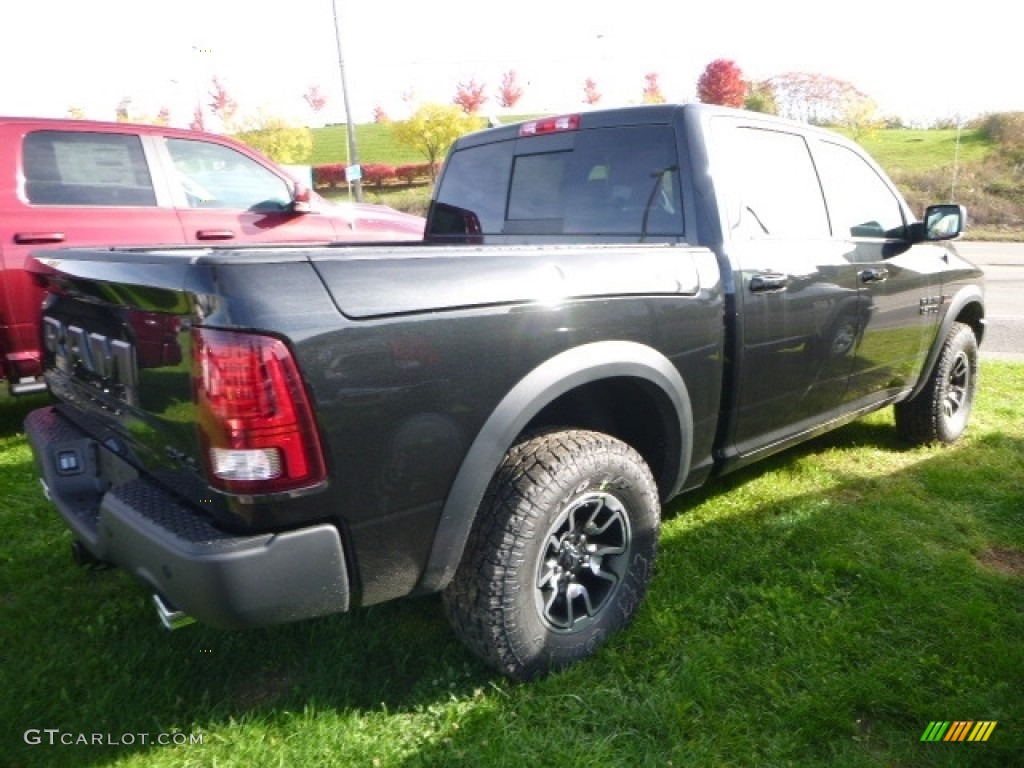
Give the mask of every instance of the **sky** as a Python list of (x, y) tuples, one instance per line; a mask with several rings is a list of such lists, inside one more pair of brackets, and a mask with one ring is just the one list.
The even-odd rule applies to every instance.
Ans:
[[(417, 102), (451, 103), (458, 83), (476, 79), (490, 98), (481, 112), (501, 115), (496, 96), (502, 74), (514, 70), (525, 94), (514, 112), (565, 112), (583, 108), (583, 82), (591, 77), (602, 95), (600, 106), (622, 106), (641, 101), (645, 74), (654, 72), (668, 101), (693, 101), (698, 77), (710, 60), (732, 59), (750, 80), (794, 71), (815, 72), (848, 81), (872, 98), (884, 115), (898, 115), (909, 123), (964, 119), (994, 111), (1024, 111), (1020, 27), (1008, 18), (1005, 0), (952, 1), (870, 0), (842, 3), (801, 0), (521, 0), (496, 4), (480, 0), (289, 0), (172, 0), (0, 0), (0, 115), (65, 116), (73, 106), (92, 119), (112, 119), (123, 101), (133, 117), (153, 116), (167, 106), (173, 125), (188, 125), (196, 102), (208, 103), (211, 79), (218, 77), (246, 114), (263, 112), (310, 124), (345, 122), (334, 11), (336, 7), (352, 122), (368, 122), (378, 106), (392, 119), (403, 119)], [(326, 108), (314, 116), (301, 97), (315, 84), (329, 99)]]

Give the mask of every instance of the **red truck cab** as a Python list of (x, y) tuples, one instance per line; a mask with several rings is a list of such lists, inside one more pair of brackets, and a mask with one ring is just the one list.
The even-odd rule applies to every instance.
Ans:
[(326, 243), (340, 241), (421, 240), (425, 220), (381, 205), (328, 203), (259, 153), (227, 137), (160, 126), (76, 120), (0, 117), (0, 360), (12, 394), (41, 390), (39, 310), (43, 295), (24, 270), (29, 253), (52, 247), (117, 245), (121, 246), (272, 243)]

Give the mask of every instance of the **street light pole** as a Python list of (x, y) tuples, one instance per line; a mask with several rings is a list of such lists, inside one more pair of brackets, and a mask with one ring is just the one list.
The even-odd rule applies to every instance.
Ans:
[[(337, 0), (332, 0), (333, 17), (338, 55), (338, 61), (346, 123), (349, 161), (350, 165), (355, 166), (359, 165), (354, 128), (351, 118), (351, 112), (349, 103), (340, 27), (338, 19)], [(352, 184), (357, 202), (363, 202), (361, 179), (356, 178)]]

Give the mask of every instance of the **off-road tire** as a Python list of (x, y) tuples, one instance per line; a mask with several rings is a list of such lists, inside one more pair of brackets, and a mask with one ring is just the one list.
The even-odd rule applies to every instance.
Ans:
[(629, 623), (647, 588), (656, 554), (660, 509), (656, 485), (645, 462), (633, 448), (605, 434), (569, 429), (532, 436), (512, 447), (489, 484), (469, 537), (461, 564), (443, 596), (446, 611), (456, 634), (481, 659), (511, 679), (526, 680), (549, 673), (590, 655), (609, 635)]
[(955, 322), (944, 340), (942, 350), (925, 386), (914, 398), (894, 405), (897, 432), (902, 439), (919, 444), (939, 442), (951, 443), (957, 440), (966, 429), (973, 404), (978, 378), (978, 343), (973, 331), (967, 324)]

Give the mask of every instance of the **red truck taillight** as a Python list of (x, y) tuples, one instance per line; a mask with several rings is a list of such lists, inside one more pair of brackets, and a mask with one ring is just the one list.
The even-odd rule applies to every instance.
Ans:
[(254, 334), (206, 329), (193, 329), (193, 385), (201, 447), (210, 483), (214, 488), (228, 493), (245, 495), (289, 492), (317, 485), (326, 479), (325, 465), (309, 402), (290, 349), (278, 339)]

